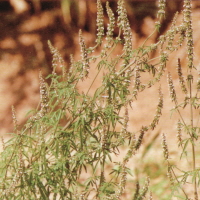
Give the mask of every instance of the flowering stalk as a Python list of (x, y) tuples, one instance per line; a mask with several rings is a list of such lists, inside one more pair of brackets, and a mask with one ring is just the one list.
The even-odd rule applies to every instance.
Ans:
[(150, 127), (153, 131), (154, 130), (159, 121), (160, 118), (162, 114), (163, 102), (163, 95), (161, 91), (161, 88), (159, 88), (159, 101), (158, 105), (156, 109), (156, 113), (152, 122), (150, 125)]
[(182, 69), (180, 61), (180, 59), (178, 59), (178, 63), (177, 68), (179, 80), (181, 87), (182, 92), (186, 94), (188, 93), (185, 83), (184, 77), (183, 76)]
[(109, 21), (109, 23), (107, 27), (106, 37), (107, 43), (106, 47), (109, 48), (110, 48), (112, 43), (113, 43), (113, 36), (115, 25), (115, 19), (114, 14), (112, 10), (109, 5), (109, 2), (106, 2), (106, 10), (108, 15)]
[(166, 0), (159, 0), (158, 4), (158, 8), (159, 8), (157, 16), (160, 20), (160, 21), (164, 19), (165, 18), (165, 14)]
[(165, 160), (168, 160), (169, 158), (168, 145), (167, 147), (166, 137), (164, 133), (162, 135), (162, 142), (163, 152)]
[(39, 76), (40, 82), (40, 102), (41, 106), (40, 113), (40, 117), (43, 117), (48, 111), (48, 93), (46, 84), (42, 76), (41, 70)]
[(119, 0), (118, 3), (118, 23), (119, 29), (120, 27), (123, 32), (124, 39), (125, 41), (123, 49), (125, 53), (125, 57), (128, 56), (130, 56), (130, 54), (132, 50), (132, 34), (129, 21), (127, 16), (127, 12), (124, 5), (124, 0)]
[(184, 5), (183, 16), (184, 24), (186, 28), (186, 33), (187, 47), (188, 63), (188, 68), (192, 69), (193, 67), (193, 54), (194, 56), (193, 49), (194, 44), (193, 41), (193, 31), (192, 26), (191, 9), (191, 0), (184, 0)]
[(14, 106), (12, 106), (12, 115), (14, 127), (15, 132), (17, 130), (19, 125), (18, 124), (17, 117), (16, 119), (16, 114)]
[(97, 44), (101, 44), (102, 43), (102, 39), (104, 35), (104, 22), (103, 17), (104, 19), (103, 8), (101, 2), (101, 0), (97, 0), (97, 21), (96, 19), (97, 27), (97, 41), (96, 39)]
[(82, 71), (81, 76), (82, 80), (83, 78), (88, 76), (89, 72), (89, 68), (90, 68), (89, 66), (88, 55), (84, 39), (82, 35), (82, 31), (80, 29), (79, 34), (79, 42), (81, 51), (82, 55), (81, 53), (82, 61)]
[(54, 74), (56, 69), (59, 65), (63, 71), (63, 77), (66, 73), (65, 67), (64, 62), (64, 61), (60, 53), (57, 48), (53, 47), (52, 43), (49, 41), (48, 40), (48, 45), (50, 49), (52, 55), (53, 55), (52, 64), (53, 70), (53, 72)]
[(172, 102), (173, 102), (177, 103), (177, 99), (175, 90), (172, 78), (170, 72), (168, 72), (168, 83), (170, 95)]

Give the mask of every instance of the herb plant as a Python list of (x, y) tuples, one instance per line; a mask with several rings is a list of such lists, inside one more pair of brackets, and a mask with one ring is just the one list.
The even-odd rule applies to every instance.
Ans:
[[(174, 165), (170, 158), (170, 151), (168, 147), (166, 134), (161, 132), (164, 164), (167, 168), (166, 173), (171, 184), (171, 193), (165, 198), (160, 195), (159, 199), (198, 199), (198, 186), (200, 178), (196, 155), (198, 151), (199, 135), (200, 129), (194, 113), (199, 109), (199, 102), (200, 80), (197, 75), (197, 70), (193, 63), (194, 55), (193, 32), (191, 14), (191, 0), (185, 0), (182, 15), (182, 21), (178, 24), (176, 14), (168, 31), (157, 39), (155, 43), (147, 45), (147, 41), (155, 34), (158, 34), (165, 14), (165, 0), (160, 0), (158, 6), (158, 18), (155, 24), (155, 30), (143, 43), (138, 49), (132, 49), (132, 34), (125, 6), (124, 0), (118, 0), (117, 20), (107, 1), (106, 9), (109, 21), (105, 31), (104, 26), (104, 15), (101, 1), (97, 0), (97, 31), (96, 46), (87, 48), (81, 30), (79, 34), (79, 40), (81, 52), (81, 60), (75, 61), (71, 55), (70, 68), (67, 69), (63, 60), (57, 49), (48, 41), (53, 58), (52, 64), (53, 72), (45, 78), (39, 72), (40, 88), (40, 104), (22, 128), (18, 125), (14, 107), (13, 112), (14, 131), (13, 136), (8, 142), (3, 143), (3, 149), (1, 153), (0, 172), (0, 200), (41, 200), (50, 199), (55, 200), (114, 199), (112, 200), (123, 199), (126, 192), (128, 175), (133, 174), (128, 165), (129, 161), (135, 157), (141, 149), (146, 133), (154, 130), (159, 123), (164, 104), (162, 86), (158, 87), (158, 101), (156, 111), (152, 115), (152, 123), (143, 126), (137, 131), (131, 131), (127, 128), (129, 123), (129, 114), (133, 102), (137, 100), (139, 95), (152, 87), (157, 87), (160, 83), (161, 78), (167, 73), (170, 96), (174, 106), (173, 111), (179, 114), (177, 134), (177, 143), (181, 153), (181, 159), (188, 159), (189, 166), (188, 170), (183, 170), (180, 166)], [(171, 73), (167, 69), (167, 62), (172, 52), (184, 47), (186, 50), (186, 55), (188, 59), (187, 70), (182, 70), (181, 58), (177, 60), (177, 72), (181, 90), (185, 96), (183, 102), (179, 102)], [(154, 199), (154, 195), (151, 189), (150, 177), (146, 176), (144, 183), (135, 182), (132, 186), (133, 190), (129, 198), (135, 200)], [(77, 86), (84, 83), (90, 76), (91, 80), (90, 67), (96, 67), (92, 82), (85, 92), (81, 92)], [(113, 161), (113, 156), (118, 154), (125, 148), (127, 149), (125, 154), (119, 162)], [(93, 93), (91, 88), (98, 77), (103, 79)], [(183, 115), (184, 111), (190, 115), (190, 121), (185, 120)], [(121, 53), (117, 56), (113, 50), (122, 47)], [(192, 184), (192, 192), (188, 191), (185, 185)], [(118, 36), (114, 37), (117, 26)], [(142, 79), (148, 74), (149, 79)], [(63, 73), (57, 73), (59, 68)]]

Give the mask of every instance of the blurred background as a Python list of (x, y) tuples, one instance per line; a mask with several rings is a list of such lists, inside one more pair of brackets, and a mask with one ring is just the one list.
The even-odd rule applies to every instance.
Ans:
[[(96, 30), (96, 0), (5, 0), (1, 0), (0, 3), (0, 84), (0, 135), (8, 132), (12, 132), (13, 127), (12, 122), (11, 105), (15, 107), (17, 113), (17, 117), (20, 124), (24, 123), (26, 113), (31, 109), (36, 108), (39, 101), (39, 89), (38, 72), (41, 68), (44, 75), (52, 72), (51, 64), (52, 58), (46, 41), (50, 40), (55, 47), (58, 48), (68, 67), (69, 55), (73, 54), (79, 59), (78, 31), (82, 28), (84, 37), (88, 46), (94, 45)], [(126, 6), (133, 34), (133, 46), (136, 47), (150, 34), (154, 27), (154, 21), (156, 17), (157, 5), (157, 1), (153, 0), (126, 0)], [(165, 32), (170, 23), (175, 12), (182, 9), (183, 0), (169, 0), (167, 3), (167, 14), (161, 30), (161, 34)], [(199, 14), (200, 5), (199, 1), (193, 1), (193, 9)], [(115, 12), (117, 8), (117, 0), (109, 0), (111, 7)], [(105, 27), (108, 21), (107, 16), (105, 11)], [(106, 0), (102, 0), (104, 8)]]

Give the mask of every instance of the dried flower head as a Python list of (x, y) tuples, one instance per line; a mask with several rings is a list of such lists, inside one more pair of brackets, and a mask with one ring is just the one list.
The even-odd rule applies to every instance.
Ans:
[(15, 132), (17, 130), (19, 125), (18, 124), (18, 123), (15, 110), (14, 106), (12, 106), (12, 116), (14, 127)]
[(79, 42), (81, 51), (82, 63), (82, 71), (81, 78), (87, 77), (89, 72), (89, 68), (90, 68), (89, 66), (88, 55), (86, 47), (85, 42), (82, 35), (82, 31), (80, 29), (79, 34)]
[(124, 5), (124, 0), (119, 0), (118, 3), (118, 10), (117, 8), (118, 16), (118, 26), (123, 32), (124, 39), (125, 41), (123, 49), (125, 53), (125, 56), (129, 56), (132, 50), (132, 34), (131, 29), (127, 15), (127, 13), (126, 9)]
[(105, 47), (110, 48), (113, 41), (113, 36), (115, 25), (115, 19), (114, 14), (112, 10), (109, 5), (109, 3), (107, 0), (106, 5), (106, 9), (108, 16), (109, 20), (109, 24), (107, 26), (107, 30), (106, 34), (107, 46)]
[(145, 183), (140, 195), (140, 199), (144, 199), (149, 189), (150, 182), (150, 178), (148, 176), (145, 181)]
[(101, 44), (102, 43), (102, 39), (104, 35), (104, 22), (103, 17), (104, 19), (103, 8), (101, 2), (101, 0), (97, 0), (97, 21), (96, 19), (97, 25), (97, 41), (96, 39), (97, 44)]
[(168, 166), (168, 170), (167, 175), (170, 181), (171, 186), (174, 186), (175, 183), (174, 180), (172, 173), (171, 169), (172, 171), (171, 167), (172, 168), (169, 164)]
[(178, 46), (181, 47), (185, 39), (186, 35), (186, 26), (183, 24), (181, 24), (181, 25), (177, 27), (177, 30), (179, 34), (179, 38), (177, 42)]
[(164, 133), (162, 135), (162, 142), (163, 152), (165, 160), (168, 160), (169, 158), (168, 145), (167, 147), (166, 137)]
[(168, 83), (170, 95), (172, 101), (175, 102), (177, 101), (176, 94), (172, 79), (170, 72), (168, 72)]
[(150, 127), (153, 131), (154, 130), (159, 121), (160, 118), (162, 114), (163, 102), (163, 95), (160, 87), (159, 90), (159, 101), (158, 105), (156, 109), (156, 113), (152, 122), (150, 125)]
[(70, 63), (68, 75), (68, 79), (69, 79), (73, 72), (74, 68), (74, 58), (72, 54), (70, 54)]
[(136, 149), (135, 150), (136, 145), (136, 138), (135, 133), (132, 138), (132, 139), (129, 150), (128, 151), (125, 157), (123, 162), (124, 164), (125, 165), (134, 154), (135, 156), (136, 151), (135, 153)]
[(140, 185), (138, 180), (136, 183), (136, 187), (133, 199), (134, 200), (138, 199), (140, 191)]
[(184, 77), (183, 76), (182, 69), (180, 61), (180, 59), (178, 59), (178, 63), (177, 68), (179, 80), (181, 87), (181, 91), (182, 89), (183, 93), (187, 94), (187, 89), (185, 83)]
[(157, 15), (158, 19), (162, 20), (163, 19), (165, 18), (165, 14), (166, 0), (159, 0), (158, 5), (159, 10), (158, 11)]
[(134, 91), (133, 89), (134, 96), (137, 96), (137, 94), (140, 88), (141, 83), (140, 78), (140, 73), (138, 65), (135, 70), (134, 77), (134, 83), (133, 87)]
[(193, 68), (193, 55), (194, 57), (193, 48), (194, 48), (193, 37), (192, 21), (191, 12), (192, 12), (191, 9), (191, 0), (184, 0), (184, 4), (183, 17), (184, 22), (183, 22), (186, 28), (186, 32), (187, 46), (188, 63), (188, 68)]
[(53, 47), (52, 43), (49, 41), (48, 40), (48, 45), (50, 49), (51, 53), (53, 56), (52, 62), (52, 66), (54, 71), (53, 71), (54, 73), (56, 69), (59, 65), (64, 71), (65, 68), (64, 61), (60, 53), (57, 48)]
[(182, 125), (180, 120), (178, 120), (177, 127), (177, 136), (179, 144), (179, 146), (182, 142), (182, 134), (181, 133), (182, 129)]
[(178, 16), (178, 12), (177, 11), (172, 21), (172, 23), (171, 28), (167, 32), (166, 36), (167, 34), (168, 42), (166, 48), (167, 50), (172, 51), (176, 50), (177, 48), (178, 47), (174, 44), (174, 40), (176, 33), (177, 35), (176, 22)]
[(49, 101), (48, 96), (48, 92), (46, 84), (42, 76), (41, 70), (39, 73), (40, 87), (40, 102), (41, 108), (39, 113), (40, 117), (43, 117), (48, 111), (48, 106), (49, 108), (48, 101)]
[(16, 169), (15, 173), (9, 186), (6, 190), (5, 188), (4, 194), (7, 195), (10, 193), (12, 193), (20, 183), (20, 181), (25, 172), (24, 171), (24, 163), (22, 150), (21, 143), (19, 147), (19, 152), (18, 154), (19, 158), (18, 167)]
[(125, 188), (127, 179), (127, 175), (126, 166), (124, 165), (121, 166), (120, 180), (119, 184), (119, 188), (115, 195), (115, 198), (119, 200), (120, 200), (121, 195), (124, 193)]
[(124, 115), (122, 127), (121, 134), (123, 138), (126, 136), (127, 132), (128, 122), (129, 120), (128, 107), (126, 103), (125, 108)]
[(142, 127), (140, 131), (140, 134), (137, 142), (135, 146), (135, 150), (138, 150), (140, 147), (142, 143), (145, 132), (149, 131), (148, 130), (148, 127)]

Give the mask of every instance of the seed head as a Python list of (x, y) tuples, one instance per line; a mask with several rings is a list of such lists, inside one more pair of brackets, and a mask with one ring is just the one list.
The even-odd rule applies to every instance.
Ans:
[(14, 126), (14, 130), (17, 130), (18, 128), (18, 123), (15, 110), (14, 106), (12, 106), (12, 117)]
[(138, 150), (140, 147), (142, 143), (145, 132), (149, 131), (148, 130), (148, 127), (142, 127), (140, 131), (140, 134), (137, 142), (135, 146), (135, 150)]
[(47, 87), (45, 82), (42, 76), (41, 70), (39, 74), (40, 84), (40, 99), (41, 109), (39, 113), (41, 118), (42, 117), (48, 112), (48, 99), (49, 101), (48, 96)]
[(171, 186), (174, 186), (175, 182), (174, 184), (173, 174), (172, 176), (171, 166), (168, 166), (168, 170), (167, 175), (170, 181)]
[(113, 34), (115, 26), (115, 19), (114, 14), (112, 10), (109, 5), (109, 3), (107, 0), (106, 5), (106, 10), (108, 15), (109, 21), (109, 23), (107, 27), (106, 37), (107, 43), (108, 41), (107, 47), (110, 48), (110, 46), (113, 41)]
[(182, 134), (181, 133), (182, 129), (182, 125), (180, 121), (180, 119), (177, 124), (177, 136), (179, 144), (180, 145), (182, 141)]
[(166, 141), (166, 137), (164, 133), (163, 132), (162, 138), (162, 142), (163, 152), (165, 160), (168, 160), (169, 159), (169, 155), (168, 148)]
[(51, 53), (53, 56), (52, 62), (52, 66), (54, 70), (55, 73), (55, 69), (59, 66), (62, 68), (63, 68), (65, 67), (63, 58), (62, 57), (60, 53), (57, 48), (53, 47), (52, 43), (49, 41), (48, 40), (48, 45), (50, 49)]
[(128, 107), (126, 103), (125, 108), (125, 110), (124, 115), (122, 129), (122, 133), (121, 133), (123, 137), (127, 134), (128, 121), (129, 121)]
[(159, 121), (160, 118), (162, 114), (163, 102), (163, 95), (161, 91), (161, 88), (159, 88), (159, 101), (158, 105), (156, 109), (156, 113), (152, 122), (150, 125), (150, 127), (153, 131), (154, 130)]
[(191, 11), (192, 13), (191, 8), (191, 0), (184, 0), (184, 4), (183, 17), (183, 22), (186, 28), (186, 32), (187, 48), (188, 65), (188, 68), (193, 68), (193, 54), (194, 56), (193, 50), (194, 46), (193, 39), (193, 35), (192, 22)]
[(143, 188), (141, 192), (140, 199), (144, 199), (148, 191), (150, 182), (150, 178), (148, 177), (147, 177)]
[(177, 101), (176, 94), (172, 79), (170, 72), (168, 72), (168, 83), (170, 95), (172, 101), (175, 102)]
[(104, 19), (103, 21), (104, 16), (103, 12), (103, 8), (101, 4), (101, 1), (99, 0), (97, 0), (97, 21), (96, 19), (97, 25), (97, 38), (96, 42), (99, 44), (103, 43), (102, 42), (102, 38), (104, 35)]
[(179, 80), (181, 87), (182, 92), (186, 94), (187, 94), (187, 88), (186, 87), (184, 78), (182, 73), (182, 69), (180, 61), (180, 59), (178, 59), (178, 63), (177, 68)]
[(81, 78), (87, 77), (89, 72), (89, 68), (90, 68), (89, 66), (88, 55), (84, 39), (82, 35), (82, 31), (80, 29), (79, 34), (79, 42), (81, 51), (82, 61), (82, 71)]
[(165, 14), (166, 0), (159, 0), (158, 4), (158, 8), (159, 8), (157, 16), (159, 20), (160, 19), (161, 20), (165, 18)]
[(129, 22), (127, 15), (127, 13), (126, 9), (124, 5), (124, 0), (119, 0), (118, 3), (118, 10), (117, 8), (118, 16), (118, 27), (122, 29), (125, 42), (124, 45), (123, 49), (125, 53), (125, 56), (129, 56), (132, 50), (132, 34)]

